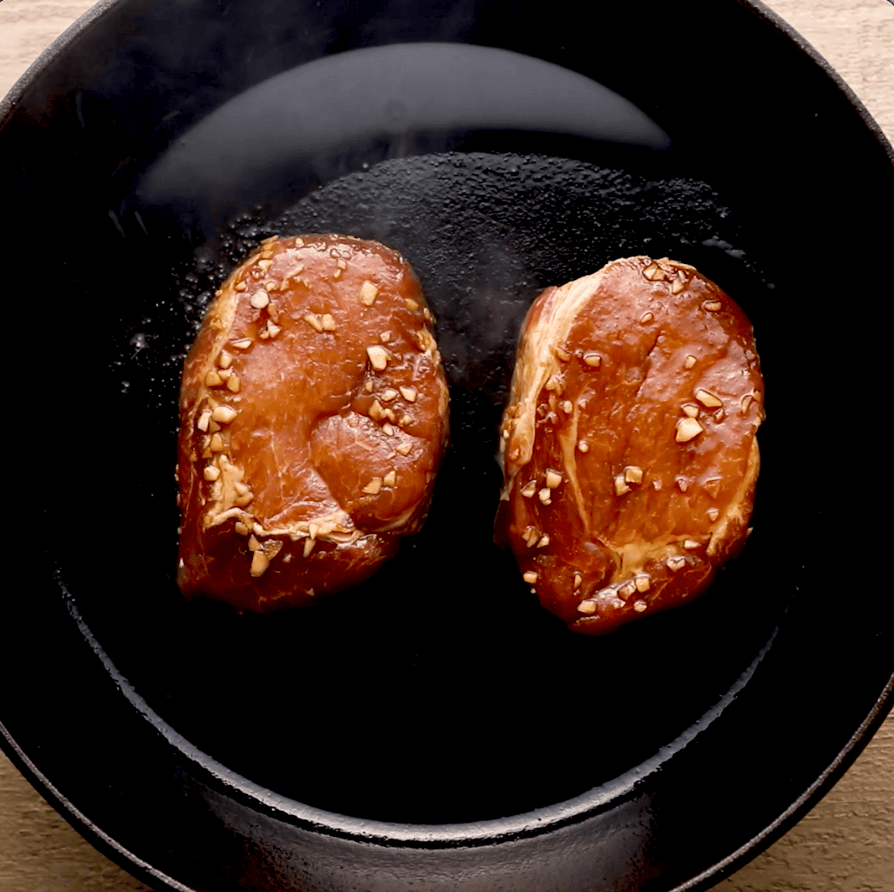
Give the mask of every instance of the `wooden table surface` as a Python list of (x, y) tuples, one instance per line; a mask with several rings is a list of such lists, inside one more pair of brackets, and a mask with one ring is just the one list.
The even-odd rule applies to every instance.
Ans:
[[(894, 714), (890, 715), (850, 770), (794, 828), (752, 861), (716, 887), (717, 892), (894, 892)], [(120, 890), (150, 891), (95, 850), (46, 803), (0, 753), (0, 892), (108, 892)], [(894, 3), (890, 0), (767, 0), (767, 5), (797, 29), (829, 61), (856, 93), (890, 140), (894, 144)], [(92, 4), (92, 0), (1, 0), (0, 5), (0, 96), (4, 95), (42, 50)]]

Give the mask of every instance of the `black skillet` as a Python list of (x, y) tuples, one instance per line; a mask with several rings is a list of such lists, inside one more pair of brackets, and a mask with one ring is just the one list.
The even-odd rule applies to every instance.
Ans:
[[(99, 3), (0, 104), (0, 173), (7, 230), (4, 290), (26, 358), (7, 362), (14, 455), (8, 560), (27, 574), (7, 587), (1, 633), (0, 744), (45, 796), (95, 844), (158, 889), (330, 892), (565, 892), (707, 888), (795, 822), (849, 764), (891, 706), (894, 640), (876, 507), (882, 498), (893, 170), (891, 148), (842, 82), (759, 2), (541, 4), (528, 2), (352, 3), (121, 0)], [(451, 388), (453, 439), (425, 530), (367, 585), (315, 609), (261, 618), (181, 599), (172, 581), (177, 519), (172, 475), (178, 366), (209, 297), (228, 269), (267, 233), (331, 230), (381, 240), (403, 252), (417, 270), (436, 313)], [(754, 323), (769, 393), (754, 530), (745, 551), (700, 602), (600, 640), (573, 637), (538, 606), (490, 535), (499, 484), (495, 439), (521, 317), (538, 290), (637, 252), (694, 263), (736, 297)]]

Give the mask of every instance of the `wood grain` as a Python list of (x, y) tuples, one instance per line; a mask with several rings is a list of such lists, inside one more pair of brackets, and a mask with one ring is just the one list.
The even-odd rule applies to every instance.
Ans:
[[(774, 844), (715, 888), (720, 892), (894, 892), (894, 714), (888, 718), (850, 770), (796, 826)], [(148, 888), (115, 865), (83, 839), (36, 792), (5, 756), (0, 755), (0, 892), (151, 892)], [(888, 0), (771, 0), (767, 5), (797, 29), (835, 68), (861, 100), (890, 140), (894, 142), (894, 5)], [(0, 95), (4, 95), (47, 45), (92, 4), (91, 0), (2, 0), (0, 7)]]

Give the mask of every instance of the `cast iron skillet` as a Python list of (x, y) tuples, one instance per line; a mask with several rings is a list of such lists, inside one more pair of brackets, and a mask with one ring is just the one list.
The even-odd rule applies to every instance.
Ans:
[[(3, 286), (27, 357), (7, 363), (7, 394), (16, 394), (12, 562), (28, 570), (7, 592), (2, 629), (2, 745), (21, 769), (90, 840), (158, 889), (420, 892), (675, 889), (708, 887), (778, 836), (845, 770), (890, 707), (894, 644), (879, 555), (877, 420), (883, 416), (890, 225), (894, 183), (891, 148), (841, 81), (757, 2), (552, 4), (468, 1), (366, 4), (104, 1), (55, 46), (0, 107), (0, 173), (8, 225)], [(451, 390), (453, 439), (425, 530), (368, 585), (314, 609), (262, 618), (182, 601), (172, 581), (177, 519), (172, 478), (178, 365), (211, 294), (228, 269), (264, 235), (282, 231), (336, 231), (386, 241), (414, 264), (436, 312)], [(736, 297), (754, 323), (769, 393), (753, 537), (700, 602), (601, 639), (574, 638), (538, 606), (490, 535), (499, 484), (495, 439), (521, 317), (538, 291), (635, 252), (694, 263)]]

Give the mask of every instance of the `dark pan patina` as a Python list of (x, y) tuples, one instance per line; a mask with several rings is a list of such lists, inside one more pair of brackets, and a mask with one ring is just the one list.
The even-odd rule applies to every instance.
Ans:
[[(527, 3), (444, 2), (419, 15), (418, 3), (331, 5), (186, 0), (177, 4), (102, 2), (33, 69), (0, 107), (0, 175), (8, 220), (7, 295), (24, 309), (32, 359), (13, 380), (28, 434), (16, 494), (28, 524), (14, 546), (30, 574), (7, 595), (3, 628), (2, 746), (65, 816), (129, 870), (160, 889), (358, 892), (666, 890), (709, 886), (781, 833), (844, 771), (890, 707), (894, 627), (869, 555), (880, 553), (873, 456), (885, 355), (888, 231), (880, 221), (894, 202), (892, 151), (842, 82), (758, 3), (592, 4), (586, 12)], [(368, 584), (314, 609), (267, 617), (237, 616), (216, 605), (184, 602), (173, 584), (177, 518), (173, 472), (179, 365), (209, 298), (229, 269), (266, 234), (332, 230), (383, 241), (410, 259), (435, 311), (451, 389), (453, 438), (425, 530)], [(769, 395), (753, 534), (744, 552), (700, 602), (598, 640), (579, 640), (539, 607), (491, 536), (500, 481), (495, 442), (523, 312), (539, 291), (636, 252), (693, 263), (735, 297), (754, 323)]]

